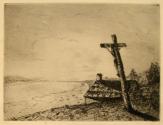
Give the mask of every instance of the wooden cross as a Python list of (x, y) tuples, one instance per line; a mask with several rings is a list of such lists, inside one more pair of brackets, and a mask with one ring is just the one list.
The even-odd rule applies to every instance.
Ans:
[(105, 48), (111, 53), (114, 58), (114, 64), (116, 68), (117, 72), (117, 75), (120, 77), (121, 81), (121, 85), (122, 95), (125, 106), (127, 110), (132, 110), (132, 109), (129, 96), (128, 93), (127, 87), (126, 78), (124, 70), (123, 64), (120, 53), (119, 51), (121, 47), (126, 47), (126, 44), (124, 43), (119, 43), (117, 42), (117, 38), (115, 34), (111, 35), (113, 42), (114, 43), (102, 43), (100, 44), (101, 48)]
[(117, 43), (117, 38), (115, 34), (112, 35), (113, 43), (102, 43), (100, 44), (101, 48), (105, 48), (111, 53), (114, 58), (114, 64), (116, 68), (118, 77), (120, 77), (120, 74), (118, 68), (118, 62), (121, 62), (121, 64), (120, 64), (122, 67), (123, 70), (123, 65), (122, 60), (120, 54), (118, 54), (118, 50), (119, 51), (121, 47), (125, 47), (128, 46), (124, 43)]

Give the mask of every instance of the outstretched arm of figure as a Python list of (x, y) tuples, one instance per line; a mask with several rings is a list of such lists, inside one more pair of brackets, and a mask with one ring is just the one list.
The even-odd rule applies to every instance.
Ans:
[(107, 47), (106, 47), (109, 52), (110, 52), (113, 57), (115, 57), (115, 52), (114, 54), (113, 48)]

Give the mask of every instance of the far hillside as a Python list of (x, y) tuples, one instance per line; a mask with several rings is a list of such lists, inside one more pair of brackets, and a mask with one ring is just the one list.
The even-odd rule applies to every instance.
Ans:
[(43, 81), (47, 81), (40, 78), (28, 78), (20, 76), (5, 76), (4, 79), (4, 83), (9, 83), (22, 82), (32, 82)]

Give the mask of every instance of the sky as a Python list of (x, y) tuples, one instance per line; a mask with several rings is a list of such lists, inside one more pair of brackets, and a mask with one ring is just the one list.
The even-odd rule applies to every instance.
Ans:
[(103, 42), (112, 42), (111, 38), (111, 34), (116, 34), (117, 36), (118, 42), (124, 42), (127, 44), (127, 48), (122, 48), (120, 51), (124, 65), (126, 75), (128, 75), (131, 69), (133, 68), (138, 72), (142, 72), (149, 68), (151, 62), (159, 62), (160, 52), (160, 15), (159, 11), (160, 7), (155, 5), (147, 5), (117, 4), (7, 4), (5, 7), (5, 65), (5, 75), (21, 76), (28, 77), (37, 77), (46, 79), (61, 80), (80, 80), (95, 79), (96, 73), (101, 73), (105, 76), (110, 77), (116, 77), (116, 71), (113, 62), (113, 58), (107, 50), (100, 48), (99, 44)]

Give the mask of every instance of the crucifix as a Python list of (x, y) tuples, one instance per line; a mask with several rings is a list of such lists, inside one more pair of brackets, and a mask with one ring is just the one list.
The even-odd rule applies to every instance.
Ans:
[(111, 35), (113, 43), (101, 43), (100, 46), (101, 48), (105, 48), (110, 52), (114, 59), (114, 64), (117, 71), (117, 74), (119, 78), (120, 76), (121, 83), (121, 87), (122, 95), (124, 103), (126, 109), (130, 111), (131, 109), (132, 111), (132, 108), (130, 100), (128, 93), (127, 86), (126, 78), (123, 65), (122, 59), (119, 51), (121, 49), (119, 48), (126, 47), (126, 44), (124, 43), (119, 43), (117, 42), (117, 38), (115, 34), (114, 34), (112, 35)]

